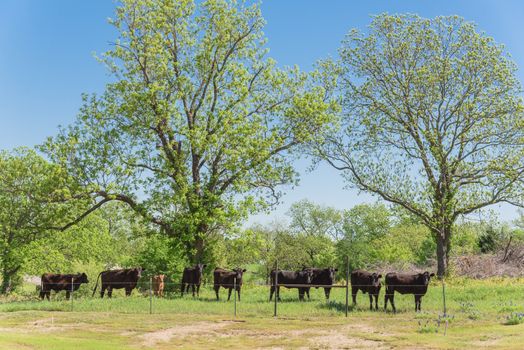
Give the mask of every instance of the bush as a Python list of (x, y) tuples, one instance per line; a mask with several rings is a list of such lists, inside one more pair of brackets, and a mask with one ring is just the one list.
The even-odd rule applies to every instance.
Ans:
[(478, 246), (481, 252), (484, 253), (489, 253), (493, 252), (497, 249), (499, 238), (499, 233), (491, 226), (486, 229), (486, 231), (479, 237), (478, 242)]
[(506, 325), (516, 325), (524, 323), (524, 313), (520, 313), (514, 312), (512, 313), (506, 317), (506, 321), (503, 323)]

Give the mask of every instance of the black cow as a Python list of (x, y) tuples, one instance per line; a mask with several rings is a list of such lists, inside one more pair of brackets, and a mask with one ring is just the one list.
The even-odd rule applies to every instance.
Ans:
[(88, 279), (86, 273), (79, 273), (77, 274), (43, 274), (41, 277), (41, 281), (40, 298), (43, 300), (46, 296), (49, 301), (50, 299), (50, 291), (53, 290), (57, 292), (64, 290), (66, 291), (66, 298), (69, 299), (71, 291), (76, 291), (82, 283), (88, 283)]
[(356, 305), (356, 297), (359, 290), (364, 293), (369, 293), (370, 309), (371, 311), (373, 308), (373, 296), (375, 299), (375, 309), (378, 310), (378, 297), (380, 292), (381, 286), (380, 278), (383, 276), (374, 272), (373, 273), (362, 270), (356, 270), (352, 272), (350, 277), (352, 289), (352, 296), (353, 304)]
[(199, 291), (203, 276), (203, 269), (208, 265), (199, 263), (192, 267), (186, 267), (183, 272), (181, 287), (181, 296), (183, 296), (184, 292), (189, 293), (189, 288), (191, 285), (193, 298), (195, 295), (195, 286), (196, 288), (196, 293), (199, 297)]
[(237, 268), (230, 271), (219, 268), (214, 269), (214, 289), (216, 294), (217, 302), (219, 299), (219, 291), (220, 287), (228, 289), (228, 301), (230, 300), (231, 294), (234, 287), (237, 292), (238, 296), (238, 300), (240, 301), (241, 295), (240, 291), (241, 291), (243, 273), (246, 272), (246, 269)]
[(112, 290), (125, 288), (125, 292), (126, 296), (130, 296), (133, 289), (136, 288), (139, 279), (143, 271), (142, 268), (135, 268), (131, 269), (124, 269), (103, 271), (98, 275), (96, 284), (92, 294), (94, 297), (98, 284), (98, 280), (101, 279), (101, 288), (100, 295), (103, 299), (106, 288), (108, 291), (107, 295), (110, 299), (112, 296)]
[(387, 310), (387, 301), (390, 300), (393, 311), (397, 312), (394, 303), (394, 291), (398, 292), (401, 294), (414, 294), (415, 302), (415, 311), (421, 311), (421, 298), (426, 294), (430, 278), (434, 276), (434, 273), (426, 272), (420, 273), (387, 273), (385, 279), (386, 283), (385, 304), (384, 310)]
[[(316, 285), (322, 285), (331, 286), (334, 284), (336, 272), (339, 270), (335, 268), (306, 268), (303, 270), (312, 270), (312, 277), (311, 284)], [(325, 296), (328, 301), (330, 296), (331, 287), (324, 287)], [(310, 299), (310, 287), (304, 289), (304, 291), (307, 295), (308, 299)], [(317, 288), (319, 287), (314, 287)]]
[(287, 288), (298, 288), (299, 294), (299, 300), (304, 301), (304, 287), (292, 286), (298, 284), (310, 284), (313, 276), (313, 272), (308, 269), (304, 269), (306, 270), (294, 271), (278, 270), (278, 275), (275, 270), (271, 270), (271, 278), (270, 297), (269, 299), (271, 302), (273, 294), (275, 291), (275, 277), (277, 277), (277, 286), (276, 296), (280, 301), (280, 286), (283, 286)]

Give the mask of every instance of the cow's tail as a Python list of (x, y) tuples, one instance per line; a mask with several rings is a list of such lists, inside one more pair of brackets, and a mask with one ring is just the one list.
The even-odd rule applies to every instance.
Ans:
[(100, 277), (103, 272), (104, 271), (100, 272), (98, 276), (96, 281), (95, 288), (94, 287), (92, 296), (93, 298), (95, 294), (98, 286), (98, 282)]

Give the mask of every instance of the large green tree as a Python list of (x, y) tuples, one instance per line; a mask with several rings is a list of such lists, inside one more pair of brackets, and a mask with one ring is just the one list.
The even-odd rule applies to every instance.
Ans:
[(0, 268), (1, 278), (0, 293), (7, 293), (16, 286), (22, 268), (32, 257), (31, 253), (34, 249), (37, 242), (43, 245), (52, 233), (68, 228), (75, 219), (74, 214), (79, 212), (82, 202), (73, 201), (76, 185), (62, 168), (48, 162), (31, 149), (21, 148), (11, 152), (5, 151), (0, 151)]
[(86, 96), (77, 121), (43, 147), (55, 161), (62, 163), (83, 182), (97, 204), (113, 200), (125, 202), (138, 213), (183, 245), (190, 261), (206, 260), (206, 240), (212, 235), (279, 198), (278, 185), (293, 183), (297, 177), (292, 165), (293, 153), (301, 144), (312, 140), (331, 118), (329, 96), (326, 90), (315, 83), (325, 76), (301, 73), (298, 68), (280, 69), (272, 59), (268, 58), (262, 28), (264, 24), (258, 5), (248, 6), (225, 0), (208, 0), (197, 3), (187, 0), (123, 0), (112, 23), (120, 35), (113, 48), (99, 58), (108, 66), (114, 78), (101, 96)]
[(426, 19), (413, 15), (379, 15), (374, 18), (366, 35), (352, 30), (343, 42), (339, 61), (324, 64), (338, 74), (343, 108), (340, 131), (330, 136), (323, 147), (317, 147), (318, 155), (341, 172), (348, 182), (360, 190), (367, 191), (404, 208), (418, 217), (432, 231), (437, 243), (438, 275), (443, 276), (447, 269), (453, 226), (458, 218), (493, 204), (504, 202), (522, 205), (521, 189), (524, 169), (523, 127), (521, 87), (515, 75), (516, 67), (500, 45), (484, 33), (478, 32), (474, 24), (456, 16)]

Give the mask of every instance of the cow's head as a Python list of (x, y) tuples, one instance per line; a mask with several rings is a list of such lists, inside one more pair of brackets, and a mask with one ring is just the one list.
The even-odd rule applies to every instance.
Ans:
[(86, 273), (80, 273), (82, 274), (78, 274), (77, 282), (80, 283), (89, 283)]
[(202, 279), (203, 273), (204, 268), (208, 265), (207, 264), (203, 264), (199, 263), (195, 265), (195, 269), (200, 277), (201, 277)]
[(138, 279), (139, 278), (140, 278), (142, 274), (143, 271), (144, 273), (144, 269), (142, 267), (138, 267), (134, 269), (133, 269)]
[(326, 269), (328, 276), (328, 277), (331, 282), (335, 281), (336, 272), (339, 270), (331, 267)]
[(165, 274), (162, 274), (154, 276), (154, 280), (158, 283), (163, 283), (165, 278)]
[(246, 269), (238, 268), (236, 268), (232, 270), (235, 273), (234, 278), (236, 278), (237, 282), (240, 283), (242, 282), (243, 273), (246, 272)]
[(374, 273), (371, 274), (369, 278), (370, 278), (370, 282), (371, 286), (372, 286), (379, 289), (381, 288), (380, 278), (382, 278), (382, 275), (374, 272)]
[(430, 273), (427, 271), (426, 271), (422, 273), (419, 273), (419, 278), (423, 285), (428, 285), (430, 281), (430, 278), (435, 276), (435, 274), (434, 273)]
[(313, 271), (310, 269), (303, 269), (305, 270), (298, 271), (298, 276), (301, 277), (299, 278), (305, 282), (303, 283), (309, 284), (312, 282), (313, 276)]

